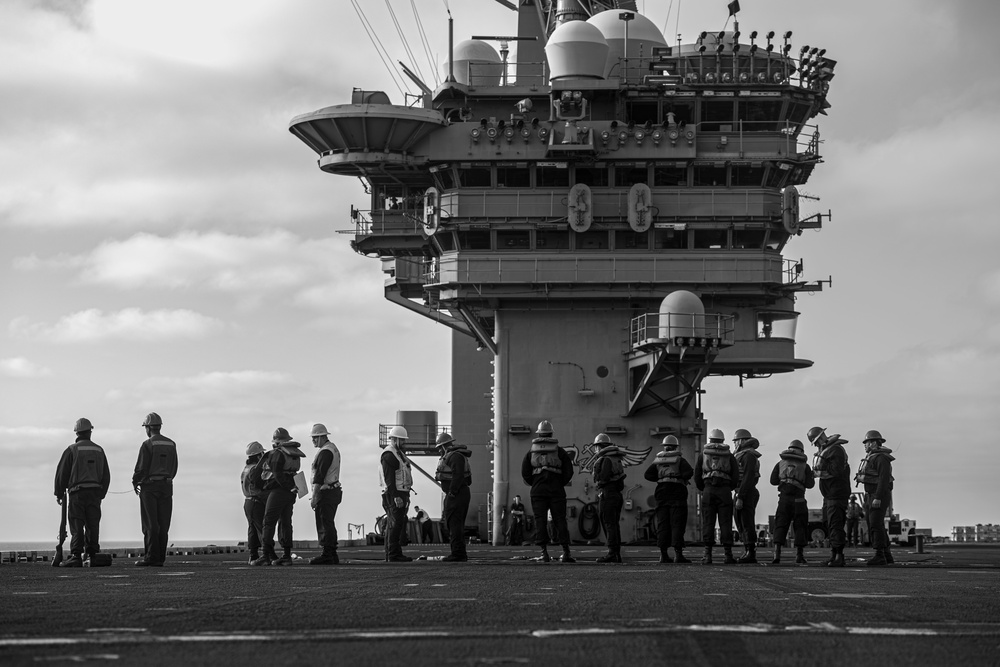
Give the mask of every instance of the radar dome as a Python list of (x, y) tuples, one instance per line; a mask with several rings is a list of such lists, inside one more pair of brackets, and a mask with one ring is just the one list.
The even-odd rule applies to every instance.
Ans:
[[(470, 39), (461, 42), (454, 47), (454, 76), (457, 82), (465, 85), (480, 86), (498, 86), (501, 79), (503, 66), (501, 57), (491, 45), (483, 41)], [(442, 65), (443, 78), (447, 78), (449, 71), (449, 64), (446, 58)]]
[(669, 294), (662, 300), (659, 310), (659, 339), (672, 339), (676, 337), (699, 337), (704, 335), (705, 319), (705, 310), (701, 299), (693, 293), (685, 290), (678, 290)]
[(646, 60), (651, 59), (653, 47), (666, 46), (666, 42), (660, 30), (646, 17), (633, 11), (609, 10), (592, 16), (587, 22), (599, 29), (607, 42), (609, 49), (604, 71), (604, 78), (621, 78), (621, 62), (626, 55), (625, 34), (625, 22), (619, 18), (619, 14), (628, 13), (633, 16), (633, 20), (629, 21), (627, 55), (630, 60), (630, 68), (635, 72), (639, 68), (640, 48), (642, 58)]
[(603, 79), (608, 53), (608, 45), (600, 30), (587, 22), (577, 20), (560, 24), (551, 34), (545, 47), (545, 51), (550, 70), (550, 80), (573, 78), (596, 79)]

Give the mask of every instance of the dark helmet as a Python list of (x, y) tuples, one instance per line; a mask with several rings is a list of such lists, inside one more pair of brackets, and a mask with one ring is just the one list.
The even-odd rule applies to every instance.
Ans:
[(719, 429), (712, 429), (709, 436), (709, 442), (721, 443), (725, 441), (725, 437), (723, 432)]
[(885, 442), (885, 439), (883, 438), (878, 430), (869, 430), (865, 435), (863, 442), (867, 443), (871, 441), (876, 441), (880, 444)]
[(542, 420), (538, 425), (536, 431), (536, 435), (543, 437), (551, 437), (553, 433), (553, 428), (551, 422), (547, 420)]
[(145, 418), (142, 424), (143, 427), (150, 426), (161, 426), (163, 422), (160, 416), (154, 412), (150, 412)]
[(276, 443), (287, 442), (291, 440), (291, 437), (288, 431), (282, 427), (278, 427), (274, 432), (272, 439), (272, 444)]
[(679, 442), (676, 436), (671, 434), (664, 437), (661, 444), (665, 447), (676, 448), (679, 446)]
[(733, 436), (733, 440), (748, 439), (752, 437), (751, 433), (745, 429), (737, 429)]
[(93, 430), (93, 426), (89, 419), (85, 418), (81, 418), (76, 421), (74, 428), (74, 432), (77, 433)]
[(795, 449), (799, 451), (804, 451), (804, 446), (802, 442), (797, 439), (793, 439), (789, 444), (788, 449)]
[(825, 434), (826, 428), (815, 426), (810, 428), (807, 434), (807, 438), (811, 444), (818, 446), (821, 445), (817, 441), (820, 437)]
[(437, 436), (436, 441), (436, 447), (443, 447), (449, 444), (454, 442), (454, 437), (450, 433), (444, 432)]

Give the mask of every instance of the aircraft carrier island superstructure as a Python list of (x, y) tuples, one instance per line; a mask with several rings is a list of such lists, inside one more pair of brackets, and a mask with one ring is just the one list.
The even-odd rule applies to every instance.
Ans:
[[(805, 228), (820, 228), (824, 215), (800, 217), (798, 191), (821, 159), (818, 130), (810, 122), (829, 107), (826, 99), (835, 64), (821, 49), (791, 46), (791, 32), (701, 32), (692, 41), (671, 43), (631, 2), (519, 0), (517, 37), (478, 35), (451, 47), (444, 82), (433, 90), (407, 71), (424, 92), (395, 105), (384, 92), (354, 89), (352, 101), (293, 118), (289, 130), (317, 153), (320, 170), (363, 179), (371, 198), (367, 207), (351, 208), (355, 251), (382, 261), (386, 298), (452, 328), (452, 433), (473, 447), (475, 486), (470, 518), (497, 544), (503, 539), (500, 517), (516, 493), (529, 500), (519, 469), (539, 420), (551, 420), (560, 444), (575, 452), (578, 471), (567, 491), (572, 538), (592, 538), (592, 527), (579, 520), (598, 498), (587, 468), (595, 435), (602, 432), (630, 451), (622, 539), (649, 539), (654, 485), (642, 476), (666, 434), (678, 436), (685, 458), (692, 462), (708, 436), (699, 387), (707, 375), (759, 377), (806, 368), (812, 362), (795, 357), (796, 293), (823, 287), (803, 278), (801, 262), (784, 258), (785, 245)], [(692, 485), (687, 540), (698, 541), (697, 498)], [(508, 43), (516, 39), (518, 56), (508, 63)]]

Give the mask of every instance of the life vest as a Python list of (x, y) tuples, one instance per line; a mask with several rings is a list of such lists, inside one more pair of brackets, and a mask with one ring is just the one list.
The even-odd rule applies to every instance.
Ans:
[(879, 478), (876, 462), (879, 456), (884, 456), (887, 463), (895, 459), (890, 454), (891, 450), (887, 448), (880, 448), (867, 453), (860, 465), (855, 478), (856, 483), (861, 484), (878, 484)]
[(728, 445), (717, 443), (708, 443), (703, 450), (703, 457), (702, 476), (706, 481), (715, 480), (720, 480), (728, 483), (732, 483), (732, 474), (730, 458), (731, 454)]
[(657, 483), (677, 483), (686, 484), (686, 481), (681, 478), (681, 463), (682, 457), (680, 451), (659, 451), (654, 459), (654, 463), (657, 467)]
[[(807, 478), (806, 473), (807, 467), (806, 458), (803, 453), (800, 458), (791, 455), (785, 456), (789, 449), (785, 452), (782, 452), (781, 459), (778, 464), (778, 471), (779, 487), (783, 484), (788, 484), (804, 491), (806, 488), (806, 482)], [(796, 453), (798, 450), (790, 450)]]
[[(399, 464), (398, 468), (394, 472), (395, 489), (400, 492), (409, 492), (413, 483), (412, 478), (411, 465), (409, 461), (402, 452), (392, 445), (387, 445), (385, 450), (393, 455), (397, 460)], [(380, 485), (383, 490), (388, 488), (384, 474), (384, 469), (380, 464), (379, 469)]]
[(625, 478), (626, 476), (621, 456), (617, 455), (606, 455), (597, 461), (594, 466), (594, 472), (595, 482), (597, 482), (596, 477), (599, 467), (603, 464), (603, 460), (608, 460), (611, 464), (612, 473), (609, 479), (603, 482), (598, 482), (599, 486), (611, 484)]
[[(471, 457), (471, 453), (465, 445), (461, 445), (454, 447), (443, 456), (439, 460), (435, 475), (436, 481), (451, 481), (454, 476), (453, 468), (448, 462), (454, 453), (465, 457)], [(471, 483), (471, 471), (467, 464), (463, 475), (467, 483)]]
[(245, 498), (249, 499), (261, 495), (263, 491), (263, 481), (261, 477), (262, 467), (262, 462), (259, 460), (252, 462), (248, 462), (241, 474), (241, 484), (243, 492)]
[(843, 452), (845, 466), (847, 463), (847, 454), (843, 447), (838, 444), (833, 444), (825, 447), (818, 451), (813, 460), (813, 469), (816, 475), (821, 479), (830, 479), (836, 475), (831, 469), (831, 459), (837, 449)]
[(86, 488), (102, 488), (102, 481), (104, 477), (107, 461), (102, 448), (98, 445), (88, 440), (81, 440), (71, 446), (74, 450), (72, 460), (72, 465), (67, 490), (71, 492)]
[[(321, 484), (325, 486), (334, 486), (339, 484), (340, 465), (341, 457), (338, 449), (333, 442), (328, 441), (321, 447), (321, 451), (325, 450), (330, 452), (332, 456), (332, 461)], [(318, 457), (312, 463), (313, 477), (314, 479), (318, 463)]]
[(155, 434), (148, 441), (150, 448), (150, 461), (144, 480), (149, 482), (173, 480), (177, 471), (177, 464), (176, 443), (167, 437)]
[[(738, 461), (741, 478), (746, 474), (747, 466), (753, 458), (760, 458), (761, 454), (757, 450), (750, 447), (744, 447), (733, 454)], [(755, 480), (760, 478), (759, 467), (755, 475)]]
[(561, 475), (562, 473), (562, 463), (558, 454), (557, 440), (552, 438), (547, 438), (541, 437), (534, 440), (530, 450), (533, 475), (538, 475), (546, 471)]
[(301, 451), (298, 443), (293, 441), (287, 441), (278, 446), (267, 455), (263, 466), (262, 479), (267, 480), (274, 480), (280, 487), (290, 490), (295, 487), (294, 476), (300, 469), (300, 459), (306, 456)]

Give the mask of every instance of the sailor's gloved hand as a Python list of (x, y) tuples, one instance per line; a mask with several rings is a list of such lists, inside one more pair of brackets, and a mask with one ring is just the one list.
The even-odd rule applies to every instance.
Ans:
[(405, 502), (403, 498), (398, 496), (393, 499), (394, 504), (398, 508), (402, 508), (405, 506)]
[(57, 504), (61, 506), (63, 505), (64, 500), (63, 496), (56, 496), (55, 501), (56, 499)]
[(735, 509), (740, 511), (743, 507), (743, 502), (742, 498), (738, 498), (735, 502)]
[(139, 495), (140, 493), (140, 486), (138, 485), (133, 485), (133, 488), (136, 495)]
[(871, 507), (874, 509), (879, 509), (881, 506), (881, 500), (876, 498), (872, 500)]

